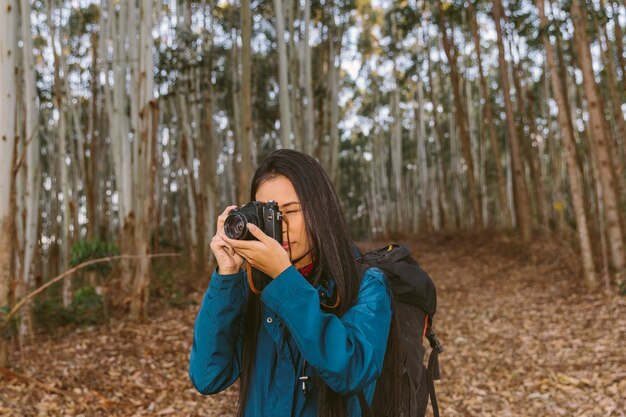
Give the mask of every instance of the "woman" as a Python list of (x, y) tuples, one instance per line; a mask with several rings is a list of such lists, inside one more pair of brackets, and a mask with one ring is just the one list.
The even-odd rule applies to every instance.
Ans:
[[(231, 240), (223, 232), (224, 219), (235, 206), (230, 206), (218, 217), (217, 232), (210, 244), (218, 265), (211, 279), (195, 324), (189, 374), (196, 389), (203, 394), (212, 394), (224, 390), (240, 378), (238, 416), (361, 416), (358, 393), (363, 392), (367, 401), (371, 403), (377, 379), (382, 371), (391, 319), (391, 296), (383, 272), (371, 267), (361, 277), (354, 257), (350, 235), (341, 211), (339, 200), (328, 177), (317, 161), (305, 154), (291, 150), (280, 150), (272, 153), (257, 170), (251, 184), (251, 199), (263, 202), (276, 201), (285, 218), (282, 245), (251, 224), (248, 229), (258, 240)], [(258, 295), (250, 289), (242, 267), (244, 260), (255, 268), (273, 279)]]

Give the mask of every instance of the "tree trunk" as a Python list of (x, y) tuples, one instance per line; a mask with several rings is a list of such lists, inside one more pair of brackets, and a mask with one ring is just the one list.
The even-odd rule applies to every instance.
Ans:
[(448, 36), (444, 13), (440, 0), (438, 0), (437, 5), (439, 16), (439, 26), (442, 37), (443, 44), (450, 68), (450, 78), (454, 94), (455, 114), (456, 124), (459, 130), (461, 149), (467, 168), (466, 173), (470, 196), (470, 202), (475, 222), (475, 226), (479, 229), (483, 228), (482, 210), (480, 208), (480, 199), (474, 175), (474, 163), (471, 152), (471, 146), (467, 123), (467, 119), (463, 105), (463, 98), (461, 94), (459, 75), (457, 65), (457, 52)]
[(304, 100), (305, 104), (304, 125), (305, 123), (304, 149), (307, 154), (312, 155), (316, 145), (314, 125), (314, 104), (313, 87), (312, 64), (312, 60), (310, 44), (311, 8), (311, 2), (305, 0), (304, 5), (304, 35), (303, 40), (304, 72), (305, 95)]
[[(132, 188), (131, 149), (129, 141), (130, 127), (130, 119), (127, 109), (132, 106), (126, 93), (127, 55), (124, 39), (129, 36), (127, 18), (129, 2), (120, 2), (120, 10), (116, 12), (116, 5), (111, 0), (108, 4), (107, 22), (102, 32), (109, 34), (112, 42), (112, 54), (109, 68), (107, 72), (111, 73), (113, 85), (107, 83), (104, 90), (107, 115), (110, 127), (109, 134), (111, 142), (111, 150), (114, 168), (115, 182), (118, 200), (118, 207), (119, 231), (118, 240), (122, 254), (134, 254), (134, 226), (135, 222), (132, 204), (133, 194)], [(119, 265), (120, 288), (123, 293), (130, 294), (133, 274), (130, 261), (121, 261)]]
[[(548, 36), (544, 35), (543, 40), (552, 83), (553, 93), (558, 106), (558, 118), (561, 131), (561, 136), (565, 144), (568, 178), (574, 211), (576, 219), (576, 223), (586, 282), (589, 288), (596, 288), (597, 284), (587, 223), (583, 202), (583, 196), (579, 181), (579, 172), (576, 159), (575, 141), (567, 99), (564, 95), (553, 49)], [(544, 0), (536, 0), (542, 27), (547, 27), (547, 21), (544, 10)]]
[(288, 69), (286, 45), (284, 37), (285, 33), (285, 25), (283, 11), (283, 4), (282, 0), (273, 0), (275, 10), (276, 30), (278, 50), (279, 94), (280, 127), (282, 148), (289, 149), (291, 144), (291, 121), (288, 82)]
[(251, 149), (253, 145), (252, 124), (251, 78), (251, 65), (252, 61), (251, 48), (251, 27), (252, 23), (250, 7), (250, 0), (241, 0), (241, 14), (242, 44), (241, 65), (242, 69), (241, 82), (241, 131), (242, 137), (240, 143), (241, 161), (238, 165), (239, 184), (240, 184), (239, 190), (238, 203), (242, 204), (246, 202), (248, 198), (248, 185), (252, 176), (253, 164)]
[(606, 134), (607, 130), (602, 105), (595, 80), (589, 46), (590, 44), (587, 33), (587, 26), (579, 4), (576, 0), (572, 2), (571, 17), (574, 24), (575, 36), (574, 36), (577, 47), (579, 64), (583, 74), (583, 84), (588, 105), (591, 132), (590, 133), (595, 145), (597, 162), (600, 180), (602, 184), (602, 191), (606, 216), (606, 224), (611, 255), (612, 265), (618, 275), (618, 280), (625, 269), (624, 244), (617, 204), (614, 173), (609, 154)]
[[(26, 0), (21, 0), (22, 49), (24, 85), (25, 89), (24, 96), (24, 122), (25, 130), (22, 139), (26, 154), (26, 163), (21, 166), (25, 171), (24, 180), (24, 193), (25, 205), (23, 215), (18, 216), (26, 222), (23, 231), (23, 236), (20, 240), (23, 246), (21, 286), (18, 297), (22, 297), (32, 288), (32, 264), (38, 239), (39, 199), (40, 183), (39, 179), (41, 170), (40, 161), (40, 143), (38, 131), (38, 116), (37, 95), (31, 26), (31, 12), (30, 3)], [(30, 308), (32, 303), (27, 303), (22, 310), (20, 316), (20, 337), (27, 337), (31, 332)]]
[[(61, 270), (64, 271), (68, 269), (69, 258), (71, 211), (70, 208), (70, 188), (68, 167), (66, 160), (68, 156), (67, 147), (67, 123), (64, 103), (67, 101), (66, 98), (65, 83), (60, 74), (61, 70), (64, 66), (61, 60), (64, 60), (62, 47), (63, 41), (56, 24), (52, 23), (51, 10), (51, 6), (49, 6), (47, 12), (48, 24), (52, 31), (52, 35), (50, 39), (50, 45), (53, 52), (54, 62), (54, 101), (56, 109), (58, 113), (57, 140), (59, 145), (59, 157), (57, 161), (61, 178), (59, 186), (63, 197), (62, 204), (63, 209), (62, 214), (63, 222), (61, 238)], [(72, 279), (65, 279), (62, 285), (62, 301), (65, 308), (69, 307), (72, 297)], [(61, 51), (57, 50), (57, 44), (56, 39), (61, 46)], [(67, 77), (66, 72), (63, 77)]]
[(508, 76), (508, 66), (505, 58), (501, 20), (503, 13), (501, 0), (494, 0), (493, 5), (494, 18), (498, 39), (499, 61), (499, 66), (503, 93), (507, 118), (507, 124), (510, 141), (511, 159), (511, 166), (513, 173), (514, 196), (516, 216), (521, 233), (523, 241), (527, 243), (532, 239), (532, 226), (528, 196), (528, 191), (526, 186), (523, 163), (518, 136), (516, 131), (513, 107), (511, 100)]
[[(138, 122), (138, 135), (133, 144), (137, 158), (134, 162), (134, 174), (133, 182), (136, 219), (135, 230), (135, 246), (139, 255), (148, 255), (150, 251), (150, 229), (153, 200), (152, 168), (152, 151), (157, 133), (154, 128), (154, 120), (158, 118), (158, 107), (153, 96), (153, 61), (152, 50), (153, 46), (152, 29), (152, 0), (142, 0), (139, 5), (139, 32), (137, 50), (139, 59), (133, 87), (137, 90)], [(141, 320), (147, 317), (151, 268), (150, 258), (144, 257), (137, 261), (137, 269), (135, 276), (131, 301), (130, 315), (132, 320)]]
[(624, 117), (624, 113), (621, 108), (622, 104), (621, 99), (620, 88), (617, 80), (615, 64), (613, 60), (608, 38), (604, 29), (597, 21), (597, 17), (594, 13), (594, 21), (599, 32), (600, 43), (603, 64), (606, 74), (605, 80), (606, 80), (608, 93), (610, 100), (610, 105), (611, 113), (615, 127), (615, 131), (614, 140), (610, 143), (615, 151), (613, 154), (613, 162), (615, 170), (616, 188), (621, 198), (622, 207), (626, 207), (626, 187), (624, 183), (624, 167), (623, 163), (624, 151), (624, 147), (626, 139), (626, 122)]
[(329, 36), (328, 43), (329, 47), (328, 80), (327, 108), (329, 117), (328, 120), (328, 132), (329, 138), (327, 170), (332, 181), (338, 188), (338, 181), (341, 179), (338, 171), (339, 159), (338, 161), (339, 141), (339, 131), (338, 127), (339, 121), (339, 106), (338, 108), (339, 95), (339, 70), (335, 64), (335, 58), (340, 55), (342, 33), (339, 27), (338, 29), (333, 22), (329, 28)]
[[(616, 44), (618, 64), (621, 70), (622, 76), (622, 90), (618, 90), (623, 92), (626, 87), (626, 61), (624, 57), (623, 33), (620, 25), (619, 16), (619, 6), (616, 7), (615, 3), (613, 1), (609, 1), (611, 8), (612, 14), (612, 18), (614, 25), (615, 44)], [(606, 0), (602, 0), (601, 3), (604, 7)]]
[(438, 116), (438, 108), (439, 104), (436, 98), (440, 95), (436, 85), (433, 74), (437, 73), (434, 68), (431, 60), (429, 54), (425, 54), (428, 63), (428, 67), (429, 99), (433, 107), (432, 116), (434, 127), (433, 131), (435, 142), (435, 160), (433, 164), (437, 171), (436, 175), (439, 200), (438, 201), (440, 216), (440, 227), (444, 229), (448, 228), (449, 211), (448, 192), (447, 188), (448, 180), (448, 168), (444, 157), (442, 148), (443, 132), (440, 120)]
[(410, 194), (417, 194), (418, 200), (416, 206), (423, 218), (419, 220), (418, 227), (414, 230), (415, 234), (419, 232), (419, 226), (426, 225), (431, 229), (437, 229), (434, 219), (433, 212), (433, 202), (430, 198), (432, 194), (430, 189), (429, 172), (426, 144), (427, 139), (426, 132), (426, 119), (424, 105), (424, 83), (420, 80), (417, 84), (417, 109), (415, 109), (417, 122), (416, 133), (416, 148), (417, 146), (416, 170), (419, 175), (419, 189)]
[[(12, 257), (11, 218), (10, 205), (13, 176), (12, 170), (16, 135), (15, 119), (17, 106), (16, 52), (17, 48), (17, 22), (19, 18), (16, 14), (18, 10), (16, 0), (0, 0), (0, 75), (1, 79), (0, 86), (0, 136), (0, 310), (4, 312), (9, 308), (9, 292), (12, 285), (11, 267)], [(8, 340), (0, 336), (0, 368), (8, 365)]]

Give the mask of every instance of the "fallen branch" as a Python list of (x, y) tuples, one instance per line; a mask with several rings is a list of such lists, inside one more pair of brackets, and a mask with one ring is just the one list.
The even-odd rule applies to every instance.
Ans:
[(4, 330), (7, 327), (10, 320), (27, 301), (43, 291), (47, 288), (77, 271), (90, 265), (122, 259), (133, 259), (144, 258), (167, 257), (180, 256), (180, 253), (168, 253), (164, 254), (132, 255), (119, 255), (95, 259), (84, 262), (66, 271), (60, 275), (52, 279), (37, 289), (28, 294), (16, 304), (6, 316), (2, 318), (3, 322), (0, 326), (0, 332)]

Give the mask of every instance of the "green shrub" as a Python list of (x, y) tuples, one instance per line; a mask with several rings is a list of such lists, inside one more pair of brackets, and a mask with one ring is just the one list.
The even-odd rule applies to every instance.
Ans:
[[(3, 329), (1, 335), (0, 333), (0, 338), (7, 340), (11, 338), (17, 331), (18, 317), (18, 313), (9, 320), (9, 324)], [(9, 313), (11, 309), (8, 305), (0, 307), (0, 325), (5, 325), (5, 318)]]
[(172, 293), (171, 293), (167, 300), (169, 305), (175, 308), (182, 309), (188, 306), (196, 304), (194, 300), (187, 297), (184, 294), (181, 290), (176, 290)]
[(93, 287), (88, 286), (79, 289), (74, 295), (69, 310), (71, 314), (73, 323), (80, 325), (93, 325), (105, 323), (107, 318), (105, 303), (103, 297), (97, 293)]
[[(93, 240), (80, 240), (73, 244), (70, 251), (70, 265), (75, 266), (89, 260), (118, 255), (120, 252), (118, 247), (115, 243), (109, 242), (103, 242), (95, 239)], [(95, 271), (105, 276), (109, 271), (111, 267), (110, 263), (93, 264), (85, 268), (86, 271)]]
[(72, 323), (72, 319), (71, 312), (63, 307), (61, 299), (57, 298), (46, 298), (36, 303), (33, 310), (34, 317), (37, 324), (49, 333), (55, 329), (53, 328), (64, 326)]

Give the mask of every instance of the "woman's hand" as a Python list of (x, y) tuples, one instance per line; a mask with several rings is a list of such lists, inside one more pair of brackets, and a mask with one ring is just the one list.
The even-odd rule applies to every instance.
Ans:
[(224, 233), (224, 221), (232, 209), (238, 207), (233, 205), (226, 208), (222, 214), (218, 217), (216, 233), (213, 237), (211, 242), (210, 247), (217, 261), (220, 274), (225, 275), (234, 274), (239, 272), (243, 264), (244, 260), (234, 249), (232, 245), (226, 240), (229, 240)]
[(275, 278), (291, 265), (287, 251), (282, 246), (279, 242), (267, 235), (256, 226), (248, 222), (247, 227), (251, 234), (255, 236), (258, 240), (234, 240), (224, 236), (225, 242), (232, 246), (237, 254), (241, 255), (249, 262), (252, 267), (265, 273), (273, 279)]

